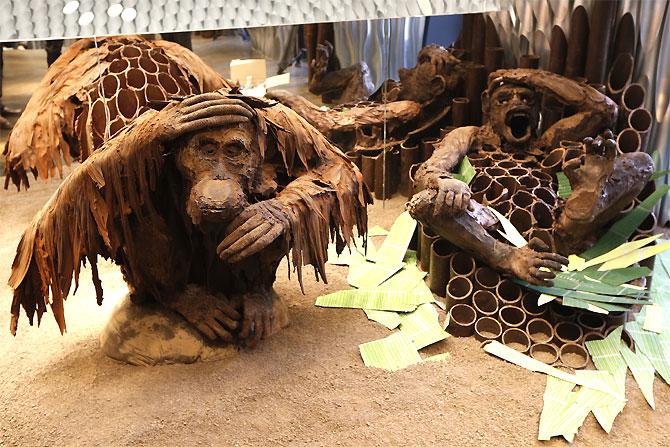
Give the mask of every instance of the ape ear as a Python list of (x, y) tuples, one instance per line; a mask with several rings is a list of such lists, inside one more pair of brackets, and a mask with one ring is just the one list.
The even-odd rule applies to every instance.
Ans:
[(439, 95), (443, 93), (446, 87), (446, 82), (445, 78), (441, 75), (437, 75), (432, 78), (430, 88), (430, 92), (433, 97)]

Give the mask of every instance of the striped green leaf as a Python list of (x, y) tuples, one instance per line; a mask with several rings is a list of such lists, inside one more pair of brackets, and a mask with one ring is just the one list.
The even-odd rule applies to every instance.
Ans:
[(572, 194), (572, 189), (569, 181), (566, 175), (562, 172), (557, 172), (556, 175), (558, 182), (558, 189), (557, 193), (560, 198), (566, 199)]
[(391, 371), (396, 371), (417, 363), (421, 362), (420, 355), (410, 339), (403, 332), (397, 332), (385, 338), (359, 345), (360, 354), (366, 366), (379, 368)]
[(624, 343), (620, 343), (620, 352), (637, 383), (643, 395), (650, 406), (654, 409), (655, 407), (653, 392), (653, 386), (655, 375), (655, 369), (646, 356), (640, 352), (634, 352), (627, 347)]

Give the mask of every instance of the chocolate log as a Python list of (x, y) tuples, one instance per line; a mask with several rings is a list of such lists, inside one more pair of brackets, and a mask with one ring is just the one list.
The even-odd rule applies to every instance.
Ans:
[(634, 20), (632, 14), (628, 12), (622, 16), (618, 23), (614, 40), (612, 57), (616, 59), (619, 55), (628, 53), (634, 57), (636, 48), (637, 37), (636, 33)]
[(588, 14), (583, 6), (578, 6), (572, 13), (570, 20), (568, 43), (567, 48), (565, 68), (564, 72), (565, 76), (573, 78), (582, 77), (584, 74), (584, 70), (589, 32)]
[(548, 70), (555, 73), (562, 75), (565, 69), (567, 50), (567, 40), (564, 32), (560, 26), (555, 25), (552, 29), (550, 40), (550, 54)]
[(618, 5), (617, 0), (601, 0), (593, 3), (587, 52), (584, 75), (589, 83), (596, 83), (603, 84), (605, 80), (608, 63), (608, 58), (611, 36)]
[(633, 74), (634, 64), (633, 56), (629, 53), (621, 53), (615, 59), (610, 70), (607, 82), (607, 95), (616, 102), (618, 103), (624, 90), (630, 82)]

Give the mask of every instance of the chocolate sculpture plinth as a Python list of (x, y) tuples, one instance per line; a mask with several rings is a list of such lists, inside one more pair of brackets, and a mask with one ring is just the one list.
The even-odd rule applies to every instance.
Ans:
[[(603, 226), (617, 216), (640, 192), (650, 179), (653, 169), (651, 157), (643, 152), (618, 154), (611, 130), (616, 125), (617, 107), (609, 98), (590, 87), (549, 72), (530, 69), (512, 69), (493, 72), (483, 96), (483, 109), (487, 124), (480, 127), (461, 127), (450, 132), (437, 144), (433, 156), (419, 168), (414, 176), (417, 193), (409, 203), (409, 211), (417, 220), (457, 246), (497, 269), (534, 284), (547, 284), (568, 260), (564, 256), (588, 248)], [(515, 248), (497, 234), (497, 219), (485, 215), (487, 210), (480, 207), (479, 202), (493, 207), (509, 218), (531, 242), (525, 247)], [(573, 112), (539, 133), (541, 102), (547, 94)], [(451, 175), (466, 155), (478, 171), (471, 188)], [(556, 196), (557, 184), (554, 174), (563, 169), (574, 191), (565, 201)], [(558, 149), (562, 142), (568, 142), (571, 147)]]

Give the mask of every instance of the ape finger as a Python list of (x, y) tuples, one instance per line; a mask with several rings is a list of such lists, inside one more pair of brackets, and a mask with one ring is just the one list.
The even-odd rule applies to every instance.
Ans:
[(248, 118), (248, 119), (253, 117), (246, 108), (236, 105), (210, 105), (210, 106), (184, 114), (181, 119), (186, 122), (195, 121), (201, 119), (219, 116), (240, 116)]
[(543, 267), (556, 271), (561, 271), (563, 266), (559, 263), (547, 259), (539, 258), (541, 259), (536, 259), (533, 264), (535, 266), (539, 268), (539, 267)]
[(253, 320), (253, 319), (250, 315), (246, 314), (245, 315), (242, 321), (242, 325), (241, 329), (239, 333), (239, 337), (242, 339), (246, 339), (249, 338), (251, 331)]
[(250, 246), (254, 245), (257, 241), (263, 237), (262, 235), (272, 228), (271, 224), (265, 222), (239, 239), (234, 243), (219, 253), (220, 259), (224, 261), (228, 258), (232, 259), (236, 257), (243, 252)]
[(233, 320), (238, 321), (241, 319), (241, 314), (231, 305), (223, 303), (219, 303), (217, 306), (218, 310), (228, 317)]
[(213, 341), (217, 339), (216, 335), (209, 326), (204, 323), (196, 323), (196, 328), (210, 340)]
[(462, 205), (463, 201), (462, 197), (462, 193), (458, 192), (456, 192), (454, 196), (453, 207), (454, 211), (458, 212), (462, 210)]
[(272, 328), (271, 319), (272, 312), (265, 312), (263, 315), (263, 333), (261, 338), (264, 339), (270, 336), (271, 328)]
[(228, 329), (231, 330), (236, 330), (239, 326), (238, 322), (228, 317), (216, 308), (213, 312), (213, 317)]
[(439, 188), (437, 194), (435, 201), (434, 211), (433, 214), (435, 217), (439, 216), (442, 212), (443, 207), (445, 199), (446, 192), (444, 188)]
[(258, 253), (269, 245), (281, 235), (282, 229), (275, 226), (270, 229), (266, 234), (252, 241), (252, 243), (229, 258), (229, 262), (235, 263)]
[(232, 335), (219, 324), (214, 320), (207, 325), (218, 335), (218, 338), (227, 342), (231, 342), (234, 340), (233, 339)]
[(568, 265), (569, 261), (568, 258), (556, 253), (542, 253), (542, 258), (544, 259), (548, 259), (561, 264), (564, 265)]
[(217, 252), (219, 255), (225, 250), (248, 234), (262, 225), (266, 223), (261, 216), (255, 214), (245, 222), (234, 229), (230, 227), (228, 229), (232, 230), (222, 241), (217, 248)]
[(182, 135), (210, 128), (221, 127), (241, 123), (245, 123), (249, 121), (249, 119), (243, 116), (229, 115), (220, 116), (196, 120), (197, 121), (191, 121), (180, 124), (176, 127), (176, 133), (175, 138)]
[(452, 191), (448, 191), (445, 197), (445, 206), (449, 209), (453, 208), (454, 198), (455, 193)]
[(532, 238), (529, 242), (528, 244), (529, 248), (539, 252), (545, 252), (549, 251), (549, 246), (542, 240), (538, 238)]
[(536, 278), (542, 280), (546, 280), (555, 278), (556, 274), (552, 271), (548, 271), (537, 269), (532, 269), (531, 271), (531, 275)]
[(249, 118), (253, 117), (254, 113), (253, 109), (246, 103), (240, 99), (223, 97), (225, 96), (218, 95), (218, 97), (209, 99), (196, 104), (188, 105), (184, 105), (185, 100), (181, 109), (182, 113), (187, 115), (197, 111), (216, 106), (225, 106), (238, 107), (243, 110), (240, 112), (249, 117)]

